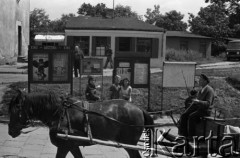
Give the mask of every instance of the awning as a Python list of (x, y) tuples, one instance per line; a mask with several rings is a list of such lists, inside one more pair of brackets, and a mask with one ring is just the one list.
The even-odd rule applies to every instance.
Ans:
[(65, 36), (63, 35), (36, 35), (34, 39), (34, 41), (39, 42), (64, 42)]

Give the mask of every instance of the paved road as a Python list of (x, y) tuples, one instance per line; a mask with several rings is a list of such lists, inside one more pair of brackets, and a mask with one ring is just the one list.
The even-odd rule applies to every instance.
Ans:
[[(8, 129), (7, 125), (1, 124), (0, 125), (0, 157), (17, 157), (38, 158), (54, 158), (57, 150), (55, 146), (52, 145), (49, 139), (48, 132), (48, 128), (40, 128), (37, 130), (32, 132), (25, 135), (20, 135), (19, 137), (12, 139), (7, 133), (7, 129)], [(102, 146), (98, 145), (93, 145), (95, 146), (87, 147), (81, 147), (81, 150), (85, 158), (127, 158), (128, 156), (125, 151), (126, 150), (109, 147)], [(72, 158), (73, 156), (69, 153), (66, 158)]]
[[(30, 133), (23, 135), (18, 136), (20, 137), (15, 138), (11, 138), (8, 134), (7, 132), (8, 128), (6, 124), (0, 124), (0, 158), (4, 158), (9, 157), (14, 158), (18, 157), (37, 158), (54, 158), (57, 150), (55, 146), (52, 145), (49, 139), (48, 132), (48, 128), (44, 128), (42, 127)], [(127, 153), (124, 149), (120, 148), (109, 147), (100, 145), (92, 145), (94, 146), (84, 147), (85, 148), (81, 147), (80, 148), (85, 158), (127, 158), (129, 157)], [(72, 158), (73, 156), (69, 153), (66, 158)], [(156, 158), (167, 158), (164, 156), (158, 155), (158, 157)], [(172, 130), (176, 132), (176, 128)]]

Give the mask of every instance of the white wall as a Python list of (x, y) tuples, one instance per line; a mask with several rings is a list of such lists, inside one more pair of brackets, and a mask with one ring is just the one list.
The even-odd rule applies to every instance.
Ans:
[[(159, 40), (159, 49), (158, 54), (159, 58), (157, 59), (151, 59), (151, 67), (161, 67), (165, 58), (165, 53), (166, 37), (165, 33), (161, 32), (155, 32), (137, 31), (128, 31), (110, 30), (65, 30), (65, 34), (66, 38), (65, 39), (67, 40), (67, 36), (90, 36), (90, 46), (89, 53), (91, 57), (92, 51), (92, 37), (95, 36), (104, 36), (111, 37), (111, 48), (113, 51), (113, 57), (115, 54), (115, 38), (118, 37), (132, 37), (151, 38), (158, 38)], [(67, 41), (65, 41), (65, 43), (66, 45)]]

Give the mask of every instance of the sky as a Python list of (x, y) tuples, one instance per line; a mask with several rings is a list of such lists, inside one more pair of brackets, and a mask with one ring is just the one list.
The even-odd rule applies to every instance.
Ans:
[(80, 8), (83, 3), (89, 3), (94, 6), (99, 3), (104, 3), (109, 8), (113, 8), (113, 1), (115, 5), (120, 4), (124, 6), (130, 6), (132, 10), (136, 12), (140, 15), (144, 16), (146, 13), (147, 8), (154, 9), (154, 5), (160, 5), (160, 13), (163, 14), (172, 10), (175, 10), (185, 15), (183, 20), (187, 23), (188, 17), (188, 13), (192, 13), (196, 16), (201, 7), (206, 7), (208, 4), (203, 0), (30, 0), (30, 8), (31, 12), (34, 8), (40, 8), (45, 9), (46, 12), (51, 20), (59, 19), (63, 13), (64, 14), (73, 13), (77, 15), (77, 11), (79, 7)]

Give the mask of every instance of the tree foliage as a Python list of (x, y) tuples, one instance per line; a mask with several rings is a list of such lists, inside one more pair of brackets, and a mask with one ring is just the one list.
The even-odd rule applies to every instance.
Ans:
[(154, 22), (156, 26), (161, 27), (167, 30), (176, 31), (186, 31), (187, 27), (187, 23), (182, 21), (184, 17), (184, 15), (179, 12), (178, 12), (175, 10), (168, 12), (166, 12), (163, 16), (160, 12), (160, 6), (158, 5), (154, 5), (154, 9), (152, 10), (148, 8), (146, 14), (144, 15), (147, 23), (154, 24)]
[(131, 17), (140, 18), (136, 12), (132, 11), (130, 6), (124, 6), (119, 4), (117, 5), (116, 6), (114, 10), (114, 16), (117, 17)]
[(197, 16), (196, 17), (192, 14), (190, 14), (189, 21), (190, 27), (190, 31), (194, 33), (212, 37), (219, 40), (222, 38), (227, 38), (230, 33), (231, 32), (228, 26), (229, 25), (229, 21), (227, 17), (226, 16), (224, 8), (222, 8), (217, 5), (214, 4), (212, 5), (207, 6), (209, 7), (201, 8)]
[(225, 8), (223, 5), (219, 5), (214, 3), (204, 8), (201, 8), (196, 17), (192, 14), (190, 14), (189, 20), (190, 30), (191, 32), (202, 35), (210, 37), (212, 37), (213, 41), (212, 53), (213, 55), (217, 55), (221, 52), (225, 50), (225, 41), (229, 36), (232, 32), (230, 28), (229, 27), (229, 19), (227, 15), (226, 16)]
[(145, 23), (146, 22), (152, 24), (156, 21), (157, 21), (157, 19), (161, 18), (160, 9), (160, 5), (154, 5), (154, 9), (153, 10), (149, 8), (147, 8), (146, 14), (144, 16), (146, 19)]
[[(79, 8), (77, 13), (81, 15), (87, 16), (98, 17), (103, 16), (101, 17), (106, 17), (107, 14), (109, 10), (112, 12), (113, 12), (113, 10), (106, 7), (106, 5), (102, 3), (99, 3), (95, 6), (94, 6), (90, 4), (83, 3), (80, 8)], [(140, 18), (136, 12), (132, 11), (130, 6), (124, 6), (119, 4), (115, 6), (114, 12), (114, 16), (117, 17), (133, 17)]]
[(50, 21), (49, 16), (44, 9), (40, 9), (36, 8), (34, 10), (30, 12), (30, 41), (31, 45), (34, 41), (33, 42), (34, 37), (34, 33), (39, 32), (48, 32), (49, 30), (48, 25), (49, 27)]
[(58, 19), (51, 21), (50, 25), (49, 26), (51, 32), (64, 32), (66, 24), (69, 19), (69, 18), (74, 17), (76, 17), (75, 14), (71, 13), (67, 14), (62, 14), (60, 19)]
[(187, 23), (182, 21), (184, 17), (184, 15), (179, 12), (178, 12), (175, 10), (168, 12), (163, 15), (162, 18), (158, 19), (156, 23), (156, 25), (170, 31), (186, 31), (187, 27)]

